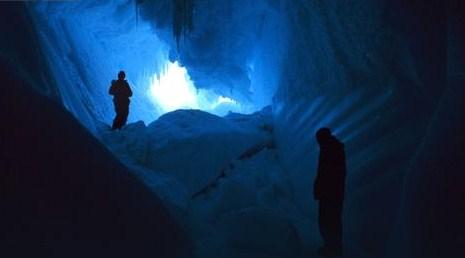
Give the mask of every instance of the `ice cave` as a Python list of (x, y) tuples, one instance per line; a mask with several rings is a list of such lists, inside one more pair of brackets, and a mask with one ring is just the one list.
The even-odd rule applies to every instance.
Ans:
[[(3, 90), (0, 96), (0, 257), (105, 258), (115, 257), (244, 258), (288, 258), (323, 257), (319, 251), (324, 241), (319, 226), (320, 206), (314, 195), (320, 149), (314, 133), (327, 126), (344, 145), (347, 169), (342, 214), (342, 252), (336, 257), (355, 258), (465, 258), (465, 9), (460, 0), (439, 1), (369, 0), (326, 1), (312, 0), (77, 0), (73, 1), (13, 1), (0, 3), (0, 72)], [(116, 111), (108, 89), (120, 71), (124, 71), (132, 91), (127, 122), (121, 130), (110, 130)]]

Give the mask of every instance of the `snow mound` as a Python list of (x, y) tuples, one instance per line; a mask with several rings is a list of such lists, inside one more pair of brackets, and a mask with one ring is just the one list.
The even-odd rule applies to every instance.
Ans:
[(182, 186), (184, 193), (190, 196), (194, 195), (213, 182), (222, 175), (232, 161), (251, 150), (259, 149), (263, 146), (268, 146), (272, 144), (271, 123), (271, 111), (269, 107), (261, 111), (251, 115), (232, 114), (223, 118), (198, 110), (178, 110), (166, 114), (147, 126), (142, 122), (130, 124), (120, 131), (113, 132), (108, 130), (108, 126), (100, 126), (100, 138), (121, 160), (131, 167), (139, 166), (138, 170), (149, 170), (163, 177), (176, 179)]
[(270, 141), (271, 135), (258, 127), (254, 127), (252, 122), (248, 125), (236, 123), (232, 120), (215, 116), (198, 110), (180, 110), (163, 116), (148, 127), (150, 144), (147, 154), (147, 166), (156, 171), (165, 171), (175, 175), (180, 181), (184, 182), (189, 193), (194, 194), (203, 188), (216, 177), (220, 175), (232, 160), (239, 156), (245, 151), (255, 146)]
[(223, 177), (219, 179), (213, 187), (193, 200), (189, 207), (191, 233), (194, 237), (195, 254), (199, 257), (300, 257), (305, 246), (312, 241), (316, 243), (320, 239), (311, 239), (305, 233), (312, 229), (317, 230), (316, 226), (309, 223), (310, 218), (297, 209), (293, 201), (288, 176), (279, 164), (276, 149), (264, 149), (248, 158), (234, 161)]

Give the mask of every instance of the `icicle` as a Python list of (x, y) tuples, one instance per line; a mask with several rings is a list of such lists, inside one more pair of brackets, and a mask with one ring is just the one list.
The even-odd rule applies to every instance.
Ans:
[(177, 47), (179, 50), (179, 41), (182, 35), (193, 30), (193, 18), (194, 0), (172, 0), (173, 6), (173, 33), (177, 43)]
[(136, 27), (138, 27), (139, 15), (139, 5), (143, 3), (144, 0), (135, 0), (136, 16)]

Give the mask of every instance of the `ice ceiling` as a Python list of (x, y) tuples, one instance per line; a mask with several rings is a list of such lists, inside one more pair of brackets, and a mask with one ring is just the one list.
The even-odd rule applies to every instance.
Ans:
[(279, 79), (278, 69), (281, 60), (285, 42), (284, 23), (278, 21), (278, 13), (266, 0), (247, 3), (247, 8), (237, 1), (197, 1), (194, 11), (201, 8), (205, 15), (192, 16), (194, 29), (187, 33), (183, 30), (178, 39), (173, 32), (173, 1), (134, 1), (122, 0), (110, 2), (88, 1), (64, 2), (42, 2), (32, 5), (30, 9), (33, 14), (45, 52), (56, 79), (64, 105), (88, 127), (93, 128), (93, 121), (110, 122), (113, 115), (111, 98), (107, 93), (110, 82), (120, 70), (124, 70), (134, 93), (132, 100), (129, 122), (141, 120), (148, 123), (167, 112), (182, 108), (199, 109), (223, 116), (230, 111), (245, 113), (250, 113), (270, 104)]

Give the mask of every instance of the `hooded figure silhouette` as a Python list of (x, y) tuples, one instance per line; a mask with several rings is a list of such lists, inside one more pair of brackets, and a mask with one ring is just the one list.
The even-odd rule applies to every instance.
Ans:
[(332, 135), (330, 129), (326, 128), (322, 128), (317, 131), (316, 136), (317, 141), (320, 147), (320, 151), (317, 175), (314, 184), (314, 198), (319, 201), (319, 224), (320, 232), (324, 242), (324, 246), (318, 251), (323, 255), (327, 257), (340, 257), (342, 254), (342, 211), (345, 187), (346, 168), (344, 144), (339, 141), (336, 137)]
[(121, 70), (118, 74), (118, 80), (112, 80), (111, 86), (109, 90), (109, 94), (114, 96), (113, 100), (115, 108), (116, 116), (113, 121), (112, 130), (121, 129), (126, 123), (129, 112), (129, 105), (130, 101), (129, 99), (132, 95), (131, 89), (128, 83), (125, 79), (125, 72)]

